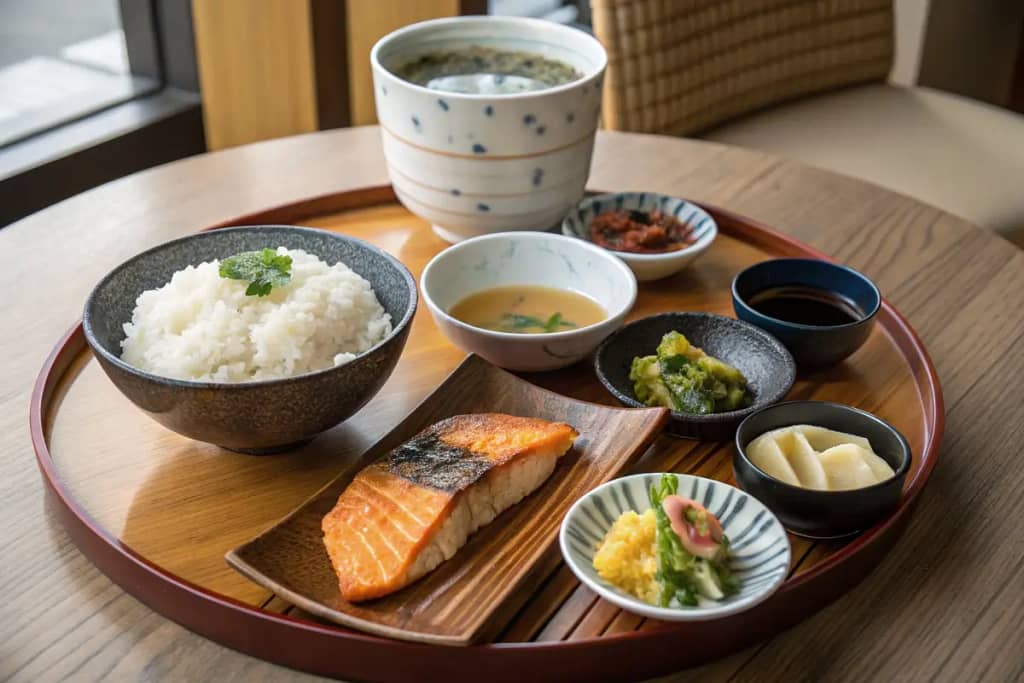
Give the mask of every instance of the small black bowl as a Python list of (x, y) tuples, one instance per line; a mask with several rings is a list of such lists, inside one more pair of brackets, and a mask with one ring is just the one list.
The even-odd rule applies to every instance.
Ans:
[(779, 341), (761, 329), (734, 319), (708, 313), (665, 313), (637, 320), (623, 327), (606, 339), (596, 351), (595, 370), (600, 381), (619, 401), (628, 406), (640, 408), (646, 406), (637, 400), (629, 374), (634, 357), (652, 355), (665, 333), (679, 331), (694, 345), (701, 348), (708, 354), (734, 366), (746, 377), (753, 402), (751, 406), (739, 410), (702, 415), (672, 411), (667, 430), (673, 435), (710, 441), (731, 439), (740, 421), (758, 409), (781, 400), (794, 384), (796, 368), (791, 355)]
[[(758, 411), (743, 420), (736, 433), (733, 466), (735, 479), (743, 489), (758, 499), (774, 512), (786, 528), (798, 535), (819, 539), (844, 537), (869, 528), (897, 506), (911, 462), (911, 450), (904, 436), (891, 425), (878, 417), (859, 409), (835, 403), (814, 401), (795, 401), (776, 404)], [(820, 491), (793, 486), (770, 476), (755, 466), (747, 457), (745, 448), (755, 438), (768, 431), (798, 424), (809, 424), (864, 437), (870, 442), (874, 451), (894, 469), (895, 477), (865, 488), (839, 491)]]
[[(374, 396), (392, 372), (404, 347), (417, 303), (417, 287), (409, 271), (396, 258), (363, 241), (322, 230), (284, 226), (257, 226), (206, 231), (169, 242), (139, 254), (117, 267), (94, 288), (85, 305), (83, 323), (85, 337), (106, 374), (129, 400), (164, 426), (187, 437), (246, 453), (259, 454), (282, 451), (300, 445), (351, 416)], [(287, 378), (233, 383), (176, 380), (147, 373), (121, 360), (121, 342), (125, 336), (123, 325), (131, 320), (137, 297), (144, 291), (162, 286), (181, 268), (246, 251), (279, 246), (304, 250), (331, 264), (341, 261), (369, 282), (386, 312), (391, 316), (393, 330), (385, 339), (344, 365)]]
[[(882, 300), (879, 290), (869, 278), (849, 267), (817, 259), (795, 258), (781, 258), (757, 263), (738, 273), (731, 284), (734, 310), (738, 318), (764, 329), (779, 339), (791, 352), (800, 369), (822, 368), (839, 363), (859, 348), (868, 338)], [(766, 315), (750, 306), (749, 301), (756, 294), (770, 288), (796, 285), (834, 292), (855, 304), (863, 315), (856, 321), (835, 325), (814, 325), (791, 322)]]

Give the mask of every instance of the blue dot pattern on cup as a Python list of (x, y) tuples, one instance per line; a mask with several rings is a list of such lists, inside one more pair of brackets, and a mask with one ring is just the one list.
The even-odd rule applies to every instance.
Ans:
[(503, 93), (451, 93), (378, 80), (379, 119), (384, 131), (386, 158), (397, 191), (435, 224), (456, 235), (491, 230), (500, 225), (507, 229), (524, 227), (521, 223), (555, 225), (582, 196), (593, 140), (590, 135), (598, 122), (589, 113), (599, 102), (599, 94), (589, 87), (584, 97), (577, 91), (582, 82), (547, 94), (529, 94), (522, 97), (508, 97)]

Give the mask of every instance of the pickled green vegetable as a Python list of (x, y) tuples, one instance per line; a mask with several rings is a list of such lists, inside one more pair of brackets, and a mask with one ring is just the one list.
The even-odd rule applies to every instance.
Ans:
[[(663, 474), (657, 486), (650, 486), (649, 499), (656, 514), (656, 542), (658, 567), (655, 578), (661, 583), (660, 607), (668, 607), (674, 597), (682, 606), (695, 606), (699, 604), (698, 595), (717, 600), (739, 592), (740, 582), (731, 572), (728, 561), (729, 539), (723, 535), (718, 556), (711, 560), (696, 557), (687, 551), (682, 540), (672, 528), (672, 524), (663, 506), (666, 497), (677, 495), (678, 479), (674, 474)], [(698, 512), (691, 507), (686, 514), (687, 520), (692, 524), (697, 521)], [(702, 528), (698, 527), (698, 533), (708, 535), (707, 522)]]
[(746, 379), (738, 369), (716, 358), (709, 356), (689, 342), (681, 333), (673, 331), (663, 336), (654, 355), (633, 358), (630, 375), (637, 398), (646, 405), (667, 407), (675, 411), (696, 414), (708, 414), (739, 409), (751, 404)]

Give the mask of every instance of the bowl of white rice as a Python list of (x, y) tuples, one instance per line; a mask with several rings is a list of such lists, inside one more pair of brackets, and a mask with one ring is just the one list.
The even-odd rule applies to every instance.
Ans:
[(347, 419), (374, 396), (392, 372), (403, 349), (417, 302), (416, 284), (408, 270), (391, 255), (363, 241), (327, 231), (287, 226), (254, 226), (207, 231), (162, 244), (119, 265), (98, 284), (86, 302), (83, 318), (84, 334), (106, 374), (129, 399), (163, 425), (188, 437), (243, 452), (264, 453), (291, 449)]

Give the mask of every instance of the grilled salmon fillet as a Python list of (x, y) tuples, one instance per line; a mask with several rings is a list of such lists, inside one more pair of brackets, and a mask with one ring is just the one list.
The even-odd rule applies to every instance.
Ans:
[(453, 556), (473, 533), (540, 486), (554, 470), (557, 459), (570, 449), (578, 433), (568, 424), (501, 414), (456, 415), (429, 427), (376, 462), (361, 470), (340, 496), (336, 505), (321, 521), (325, 547), (337, 575), (341, 596), (351, 603), (384, 596), (411, 583)]

